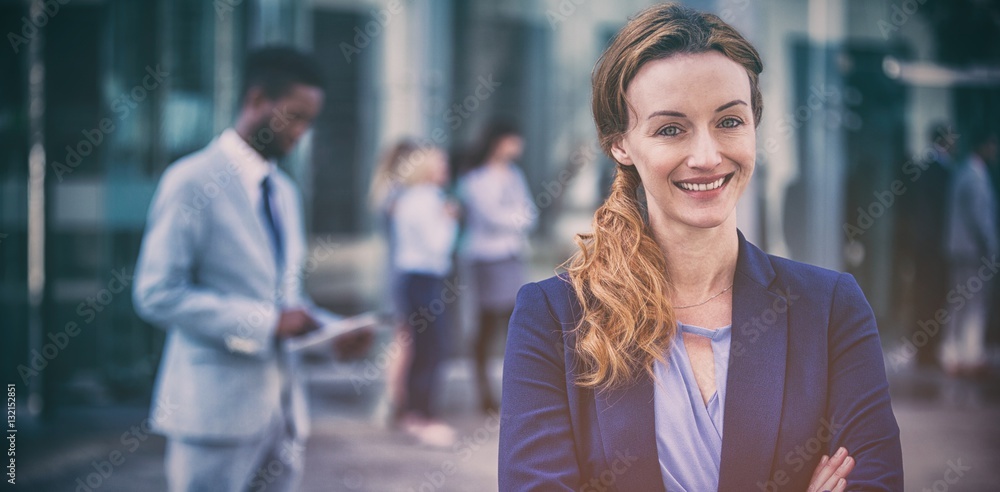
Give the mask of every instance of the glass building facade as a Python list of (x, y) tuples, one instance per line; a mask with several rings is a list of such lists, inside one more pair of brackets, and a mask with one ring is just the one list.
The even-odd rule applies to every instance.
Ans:
[[(349, 243), (369, 237), (374, 229), (365, 197), (378, 152), (398, 138), (408, 135), (455, 151), (468, 145), (486, 121), (499, 116), (517, 122), (528, 137), (523, 167), (542, 215), (535, 250), (549, 273), (572, 249), (571, 233), (586, 228), (612, 168), (596, 147), (589, 106), (589, 74), (598, 55), (627, 16), (652, 2), (464, 0), (0, 0), (0, 28), (7, 44), (0, 51), (0, 315), (4, 379), (24, 385), (35, 413), (66, 405), (147, 400), (159, 359), (163, 333), (135, 317), (129, 284), (150, 200), (159, 177), (169, 163), (204, 146), (233, 121), (239, 95), (241, 60), (251, 47), (280, 42), (313, 50), (329, 77), (327, 102), (310, 135), (282, 165), (296, 179), (304, 196), (309, 234)], [(848, 0), (842, 2), (702, 0), (685, 3), (716, 12), (736, 25), (760, 48), (767, 66), (761, 86), (768, 105), (759, 132), (758, 177), (741, 206), (741, 226), (747, 236), (771, 252), (854, 273), (872, 303), (886, 339), (905, 331), (906, 318), (898, 313), (901, 269), (894, 261), (893, 211), (853, 244), (842, 228), (896, 177), (900, 164), (928, 147), (923, 133), (932, 120), (954, 121), (959, 134), (981, 126), (1000, 128), (1000, 84), (997, 33), (966, 28), (976, 39), (963, 46), (944, 2), (926, 1), (927, 9), (944, 9), (939, 17), (920, 15), (901, 25), (892, 24), (891, 1)], [(373, 282), (369, 269), (359, 269), (321, 302), (349, 311), (368, 308), (378, 301), (358, 288)], [(951, 79), (923, 78), (920, 64), (950, 67)], [(572, 183), (558, 177), (563, 170), (572, 171)]]

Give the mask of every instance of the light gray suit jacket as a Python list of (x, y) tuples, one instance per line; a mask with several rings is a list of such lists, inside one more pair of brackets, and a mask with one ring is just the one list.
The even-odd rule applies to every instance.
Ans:
[(283, 407), (297, 434), (304, 439), (308, 432), (308, 418), (301, 378), (297, 376), (297, 358), (281, 349), (274, 336), (281, 307), (307, 304), (302, 292), (300, 269), (305, 259), (306, 250), (298, 191), (290, 178), (279, 170), (274, 184), (279, 204), (288, 269), (279, 277), (262, 212), (252, 205), (239, 178), (240, 169), (214, 140), (209, 146), (170, 165), (162, 176), (150, 208), (135, 275), (133, 301), (140, 317), (168, 331), (154, 392), (151, 419), (154, 429), (170, 437), (209, 439), (249, 439), (259, 435)]
[(977, 156), (972, 156), (958, 168), (950, 194), (948, 232), (945, 245), (954, 266), (978, 266), (984, 257), (991, 259), (1000, 252), (1000, 247), (997, 228), (997, 202), (986, 167)]

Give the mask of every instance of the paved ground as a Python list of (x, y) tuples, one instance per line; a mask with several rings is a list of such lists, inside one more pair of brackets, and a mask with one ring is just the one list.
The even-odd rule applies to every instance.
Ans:
[[(433, 449), (419, 445), (403, 434), (386, 428), (374, 415), (378, 413), (381, 383), (364, 386), (358, 392), (348, 376), (351, 367), (319, 365), (311, 380), (311, 402), (313, 409), (313, 432), (306, 451), (307, 460), (303, 491), (485, 491), (496, 489), (498, 422), (496, 416), (481, 414), (473, 409), (472, 390), (467, 361), (461, 360), (447, 365), (445, 386), (441, 408), (457, 431), (458, 441), (452, 449)], [(18, 489), (34, 491), (158, 491), (166, 488), (162, 464), (164, 443), (161, 437), (144, 433), (141, 428), (147, 408), (135, 406), (94, 409), (65, 410), (53, 425), (21, 425), (18, 446)], [(494, 364), (494, 374), (499, 378), (500, 363), (498, 359)]]
[(909, 370), (898, 374), (890, 373), (894, 411), (901, 430), (901, 440), (904, 456), (904, 471), (907, 491), (1000, 491), (1000, 385), (995, 381), (988, 383), (973, 383), (948, 379), (938, 372)]
[[(449, 364), (443, 409), (459, 432), (459, 443), (451, 450), (433, 450), (413, 443), (400, 434), (382, 427), (370, 416), (378, 412), (378, 384), (369, 385), (359, 394), (346, 376), (351, 368), (318, 366), (312, 381), (313, 436), (308, 445), (304, 491), (496, 491), (497, 429), (496, 419), (474, 411), (466, 361)], [(907, 369), (892, 375), (894, 407), (902, 432), (907, 491), (1000, 491), (1000, 392), (995, 385), (956, 383), (933, 373)], [(165, 489), (162, 465), (163, 440), (153, 435), (142, 441), (121, 438), (143, 422), (146, 410), (137, 406), (66, 411), (55, 425), (22, 428), (19, 445), (18, 489), (36, 491), (156, 491)], [(121, 453), (123, 461), (117, 466), (108, 466), (113, 452)], [(949, 468), (964, 469), (961, 476), (947, 472)], [(98, 487), (86, 487), (88, 478)], [(139, 426), (137, 436), (146, 437)]]

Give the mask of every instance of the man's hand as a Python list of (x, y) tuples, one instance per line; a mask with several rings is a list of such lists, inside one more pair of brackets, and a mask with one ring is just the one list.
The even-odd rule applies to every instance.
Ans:
[(849, 456), (846, 448), (840, 447), (831, 459), (824, 455), (815, 470), (810, 482), (807, 492), (845, 492), (847, 484), (847, 477), (853, 469), (855, 462), (853, 458)]
[(305, 334), (318, 328), (318, 324), (305, 310), (296, 308), (288, 310), (282, 311), (275, 334), (278, 339), (285, 339)]
[(345, 361), (360, 359), (367, 355), (374, 340), (374, 331), (370, 328), (364, 328), (352, 332), (341, 335), (335, 338), (333, 344), (333, 349), (335, 354), (338, 359)]

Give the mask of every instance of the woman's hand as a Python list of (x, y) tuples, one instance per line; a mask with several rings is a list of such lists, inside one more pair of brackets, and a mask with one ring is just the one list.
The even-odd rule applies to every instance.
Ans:
[(450, 200), (445, 202), (444, 210), (445, 214), (454, 219), (458, 219), (460, 217), (462, 210), (460, 205), (456, 202)]
[(847, 484), (847, 477), (851, 472), (855, 463), (854, 459), (848, 455), (847, 449), (841, 446), (831, 459), (824, 455), (813, 474), (808, 488), (806, 492), (845, 492)]

